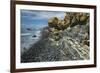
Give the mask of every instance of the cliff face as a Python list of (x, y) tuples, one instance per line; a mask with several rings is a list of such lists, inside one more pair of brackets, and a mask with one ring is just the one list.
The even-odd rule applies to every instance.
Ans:
[[(73, 20), (75, 16), (74, 15), (72, 19), (71, 20), (71, 16), (69, 17), (71, 22), (70, 21), (70, 26), (68, 22), (68, 27), (64, 28), (60, 28), (59, 26), (61, 25), (62, 27), (62, 24), (58, 24), (58, 21), (61, 21), (56, 18), (57, 22), (56, 20), (55, 24), (52, 23), (54, 23), (54, 19), (49, 22), (49, 26), (44, 28), (41, 32), (42, 35), (40, 40), (34, 44), (31, 48), (21, 55), (21, 62), (37, 62), (54, 61), (60, 61), (77, 60), (88, 60), (89, 58), (89, 22), (87, 17), (85, 21), (84, 19), (84, 25), (82, 20), (82, 23), (79, 17), (79, 20), (78, 18), (76, 19), (80, 21), (73, 21), (72, 23), (72, 20)], [(68, 14), (67, 12), (66, 15)], [(67, 25), (66, 23), (65, 25)], [(65, 20), (64, 21), (65, 23)]]

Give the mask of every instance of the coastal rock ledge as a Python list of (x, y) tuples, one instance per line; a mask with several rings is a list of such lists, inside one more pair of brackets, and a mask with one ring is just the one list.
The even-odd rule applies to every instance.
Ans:
[[(49, 26), (42, 29), (41, 34), (43, 35), (39, 38), (41, 39), (38, 41), (29, 48), (30, 49), (21, 54), (21, 61), (22, 63), (31, 62), (41, 62), (58, 61), (64, 61), (81, 60), (89, 60), (90, 58), (90, 49), (89, 45), (90, 47), (89, 41), (90, 43), (89, 38), (89, 18), (87, 17), (86, 18), (84, 17), (82, 18), (81, 16), (81, 20), (77, 16), (72, 16), (73, 18), (69, 18), (71, 22), (69, 24), (68, 22), (68, 26), (67, 26), (63, 24), (62, 25), (58, 24), (58, 18), (53, 18), (56, 19), (55, 23), (53, 19), (53, 21), (55, 24), (52, 23), (52, 21), (48, 23)], [(83, 12), (83, 16), (90, 16), (88, 14), (84, 13)], [(81, 21), (75, 21), (74, 22), (74, 18), (74, 17), (78, 18), (76, 19)], [(66, 16), (64, 17), (69, 17), (68, 14), (70, 13), (66, 13)], [(84, 20), (84, 25), (82, 20), (82, 19)], [(65, 18), (67, 19), (66, 22), (66, 24), (68, 19), (67, 18)], [(55, 27), (56, 22), (57, 24)], [(65, 26), (67, 27), (64, 27)]]

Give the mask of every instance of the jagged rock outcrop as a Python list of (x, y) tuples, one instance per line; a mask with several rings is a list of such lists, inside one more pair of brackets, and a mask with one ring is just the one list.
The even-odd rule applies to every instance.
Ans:
[(86, 24), (89, 19), (89, 14), (87, 13), (82, 13), (70, 12), (66, 12), (66, 13), (63, 20), (62, 20), (57, 17), (53, 17), (48, 20), (48, 23), (49, 27), (52, 27), (59, 30), (63, 30), (68, 28), (69, 27), (73, 27), (77, 25), (82, 25)]

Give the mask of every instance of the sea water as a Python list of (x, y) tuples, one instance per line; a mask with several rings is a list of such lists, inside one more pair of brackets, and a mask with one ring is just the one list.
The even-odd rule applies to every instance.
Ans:
[(29, 49), (33, 44), (34, 46), (34, 42), (35, 43), (40, 39), (41, 33), (41, 29), (31, 30), (30, 31), (26, 29), (26, 31), (24, 28), (25, 31), (21, 33), (21, 51), (22, 53)]

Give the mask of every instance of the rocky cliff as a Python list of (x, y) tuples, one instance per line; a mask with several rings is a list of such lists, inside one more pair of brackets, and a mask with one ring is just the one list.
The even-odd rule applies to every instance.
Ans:
[(28, 50), (21, 55), (21, 62), (37, 62), (54, 61), (60, 61), (77, 60), (88, 60), (90, 58), (89, 55), (89, 14), (87, 13), (72, 13), (66, 12), (66, 14), (63, 20), (58, 19), (60, 18), (55, 17), (48, 20), (48, 27), (43, 28), (43, 30), (41, 32), (42, 35), (39, 41), (38, 41)]

